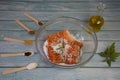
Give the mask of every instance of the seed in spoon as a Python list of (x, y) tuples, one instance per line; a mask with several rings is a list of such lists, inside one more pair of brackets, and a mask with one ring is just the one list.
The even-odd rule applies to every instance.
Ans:
[(31, 40), (24, 40), (24, 44), (28, 46), (33, 45), (35, 43)]

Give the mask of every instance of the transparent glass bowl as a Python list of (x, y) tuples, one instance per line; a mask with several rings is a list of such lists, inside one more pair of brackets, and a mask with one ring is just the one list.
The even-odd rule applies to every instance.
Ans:
[[(50, 20), (42, 26), (41, 27), (36, 33), (36, 45), (37, 51), (40, 55), (40, 56), (46, 63), (56, 67), (68, 67), (66, 68), (73, 67), (77, 67), (82, 65), (90, 60), (96, 52), (97, 48), (97, 38), (95, 33), (90, 29), (86, 26), (82, 25), (84, 24), (78, 19), (70, 17), (67, 17), (63, 16), (65, 17), (60, 17), (53, 19)], [(64, 30), (69, 30), (72, 35), (78, 40), (80, 40), (83, 44), (82, 51), (82, 55), (78, 64), (70, 65), (64, 65), (56, 64), (51, 62), (48, 57), (45, 53), (43, 48), (44, 44), (44, 43), (49, 35), (51, 35), (61, 31), (63, 31)]]

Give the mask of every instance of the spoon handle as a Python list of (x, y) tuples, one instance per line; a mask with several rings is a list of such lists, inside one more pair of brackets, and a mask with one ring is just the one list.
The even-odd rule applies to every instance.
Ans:
[(7, 57), (20, 56), (24, 56), (24, 53), (11, 53), (9, 54), (0, 54), (0, 57)]
[(32, 16), (27, 12), (25, 12), (24, 15), (30, 19), (32, 20), (39, 25), (41, 25), (42, 27), (43, 23)]
[(38, 20), (29, 14), (30, 13), (25, 12), (24, 15), (32, 20), (37, 23), (38, 23)]
[(6, 70), (1, 73), (5, 75), (6, 74), (8, 74), (20, 71), (27, 69), (26, 67), (20, 67), (22, 68), (18, 68), (10, 70)]
[(29, 32), (30, 31), (34, 31), (31, 29), (27, 27), (29, 26), (27, 26), (22, 22), (20, 20), (16, 19), (16, 23), (18, 24), (27, 31)]
[(22, 40), (12, 38), (8, 37), (4, 37), (3, 41), (4, 40), (15, 42), (24, 43), (24, 41)]

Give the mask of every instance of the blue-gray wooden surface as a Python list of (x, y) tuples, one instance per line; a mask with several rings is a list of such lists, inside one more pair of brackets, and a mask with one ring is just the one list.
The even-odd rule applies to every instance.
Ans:
[[(12, 69), (27, 65), (28, 64), (32, 62), (38, 62), (39, 64), (38, 68), (30, 71), (26, 70), (19, 72), (7, 75), (4, 75), (0, 74), (0, 80), (120, 80), (120, 56), (118, 59), (115, 63), (113, 63), (111, 68), (108, 67), (106, 63), (100, 62), (104, 59), (103, 58), (99, 56), (99, 52), (103, 51), (107, 46), (114, 42), (116, 43), (116, 50), (120, 52), (120, 0), (0, 0), (0, 54), (4, 54), (14, 52), (12, 53), (18, 52), (22, 52), (26, 51), (31, 50), (35, 51), (35, 55), (31, 57), (18, 57), (0, 58), (0, 72), (1, 72), (8, 69)], [(73, 69), (66, 69), (56, 68), (43, 62), (36, 51), (35, 46), (26, 47), (24, 45), (12, 42), (4, 41), (3, 38), (4, 36), (11, 37), (19, 39), (26, 39), (35, 40), (35, 36), (30, 36), (25, 30), (15, 23), (15, 19), (19, 19), (21, 20), (31, 28), (35, 30), (36, 30), (40, 27), (37, 25), (32, 21), (27, 18), (22, 14), (26, 11), (27, 11), (32, 15), (38, 19), (43, 21), (44, 23), (48, 21), (51, 17), (68, 16), (75, 17), (81, 19), (81, 21), (87, 23), (89, 18), (96, 13), (96, 4), (98, 3), (101, 2), (105, 3), (107, 7), (103, 15), (105, 20), (105, 23), (102, 29), (98, 34), (97, 32), (98, 42), (98, 47), (97, 52), (94, 56), (88, 63), (83, 66)]]

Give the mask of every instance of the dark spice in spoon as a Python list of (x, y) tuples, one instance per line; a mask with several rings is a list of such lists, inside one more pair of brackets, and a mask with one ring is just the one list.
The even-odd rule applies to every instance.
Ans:
[(42, 25), (41, 26), (44, 24), (40, 21), (38, 21), (38, 25)]
[(29, 56), (33, 53), (30, 52), (25, 52), (25, 56)]
[(35, 31), (29, 31), (30, 36), (31, 35), (34, 35), (35, 33)]

